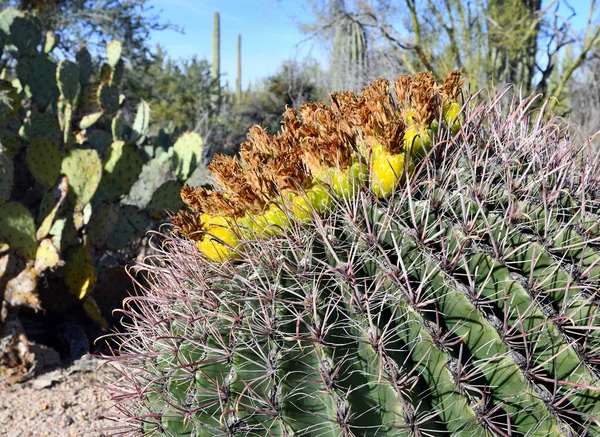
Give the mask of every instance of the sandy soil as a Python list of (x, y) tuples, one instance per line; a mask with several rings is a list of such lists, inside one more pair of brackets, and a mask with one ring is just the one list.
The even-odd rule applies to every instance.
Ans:
[(107, 396), (93, 384), (115, 371), (105, 367), (95, 372), (101, 361), (86, 356), (66, 366), (45, 369), (43, 373), (24, 382), (11, 382), (11, 378), (0, 378), (0, 436), (14, 437), (37, 436), (75, 437), (73, 436), (97, 437), (115, 435), (117, 431), (114, 423), (102, 417), (107, 405), (105, 398)]

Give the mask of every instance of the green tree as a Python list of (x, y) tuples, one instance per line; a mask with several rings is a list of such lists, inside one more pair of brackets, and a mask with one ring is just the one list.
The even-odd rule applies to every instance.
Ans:
[(123, 55), (134, 65), (138, 65), (149, 57), (150, 51), (148, 44), (150, 32), (177, 28), (172, 25), (161, 20), (158, 12), (150, 5), (148, 0), (0, 0), (0, 10), (9, 7), (16, 7), (22, 10), (33, 10), (41, 21), (43, 30), (53, 30), (61, 34), (58, 48), (67, 54), (74, 55), (80, 45), (85, 43), (91, 51), (105, 47), (108, 42), (113, 39), (118, 39), (122, 41), (124, 51)]
[[(600, 31), (595, 0), (590, 1), (587, 25), (582, 34), (574, 30), (571, 21), (575, 13), (565, 0), (551, 1), (545, 7), (540, 0), (357, 0), (345, 2), (338, 0), (312, 0), (314, 22), (302, 26), (303, 30), (330, 43), (333, 39), (333, 29), (349, 17), (366, 29), (370, 52), (376, 53), (388, 67), (390, 77), (404, 72), (413, 73), (424, 70), (432, 71), (436, 77), (442, 78), (448, 70), (457, 68), (463, 70), (473, 90), (485, 87), (491, 89), (506, 83), (517, 84), (526, 95), (532, 92), (560, 97), (574, 72), (581, 67), (592, 51), (600, 45)], [(573, 48), (573, 59), (556, 81), (549, 79), (568, 46)], [(343, 4), (343, 14), (331, 12), (339, 9), (339, 3)]]
[(211, 77), (211, 66), (206, 59), (199, 59), (195, 56), (189, 59), (177, 61), (169, 58), (162, 47), (158, 46), (143, 75), (136, 75), (135, 81), (131, 84), (131, 88), (135, 95), (148, 101), (152, 110), (152, 123), (156, 126), (170, 125), (174, 127), (186, 127), (190, 129), (200, 129), (199, 125), (208, 113), (210, 106), (213, 79)]

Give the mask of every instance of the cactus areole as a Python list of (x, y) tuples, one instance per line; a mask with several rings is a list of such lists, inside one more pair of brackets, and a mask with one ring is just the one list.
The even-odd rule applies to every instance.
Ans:
[(458, 102), (462, 81), (454, 71), (439, 85), (428, 72), (399, 78), (392, 87), (381, 79), (359, 93), (333, 93), (330, 104), (308, 103), (284, 113), (282, 130), (272, 137), (259, 127), (252, 128), (238, 158), (217, 157), (211, 165), (215, 189), (185, 186), (180, 195), (189, 208), (173, 217), (174, 232), (164, 236), (156, 257), (138, 265), (149, 280), (142, 293), (126, 302), (125, 312), (133, 318), (129, 331), (121, 335), (121, 355), (109, 359), (119, 362), (123, 377), (110, 386), (117, 417), (143, 435), (193, 436), (600, 436), (600, 341), (597, 291), (600, 286), (599, 165), (569, 143), (557, 125), (543, 122), (544, 112), (516, 103), (505, 113), (498, 103), (478, 106)]

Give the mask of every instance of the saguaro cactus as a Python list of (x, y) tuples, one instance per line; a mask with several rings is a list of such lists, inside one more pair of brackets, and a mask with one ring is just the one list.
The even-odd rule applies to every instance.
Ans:
[(241, 97), (242, 91), (242, 81), (241, 48), (241, 34), (238, 34), (237, 47), (237, 68), (236, 91), (236, 95), (239, 101)]
[(213, 26), (212, 49), (212, 54), (211, 77), (215, 85), (214, 103), (217, 111), (217, 113), (220, 107), (221, 98), (220, 75), (220, 17), (219, 12), (215, 10), (213, 18)]

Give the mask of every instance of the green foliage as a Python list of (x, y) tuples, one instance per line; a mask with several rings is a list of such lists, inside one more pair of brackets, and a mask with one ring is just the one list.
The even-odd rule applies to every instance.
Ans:
[(196, 128), (202, 118), (209, 110), (212, 104), (213, 86), (214, 81), (211, 77), (210, 64), (206, 61), (193, 57), (189, 60), (179, 61), (168, 59), (163, 49), (158, 45), (155, 54), (143, 77), (140, 77), (136, 84), (135, 93), (149, 103), (151, 109), (153, 124), (161, 127), (170, 125), (178, 127), (184, 126), (190, 129)]
[[(107, 41), (120, 40), (122, 45), (122, 53), (137, 67), (142, 66), (149, 53), (148, 38), (150, 32), (177, 28), (160, 19), (160, 14), (154, 10), (147, 0), (99, 0), (82, 2), (78, 0), (36, 1), (0, 0), (0, 9), (12, 10), (11, 14), (19, 13), (14, 8), (20, 8), (23, 13), (32, 12), (39, 18), (38, 27), (43, 30), (51, 29), (60, 33), (60, 38), (51, 43), (72, 57), (84, 43), (92, 47), (103, 47)], [(40, 37), (28, 39), (39, 45)], [(46, 35), (46, 44), (50, 41)], [(29, 26), (24, 26), (30, 33)], [(44, 50), (47, 54), (52, 50)]]

